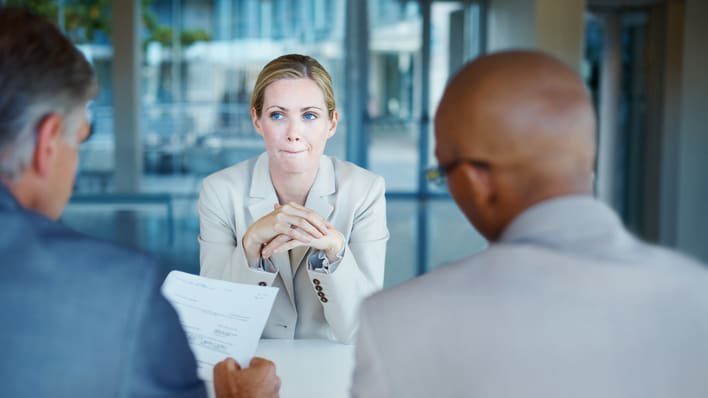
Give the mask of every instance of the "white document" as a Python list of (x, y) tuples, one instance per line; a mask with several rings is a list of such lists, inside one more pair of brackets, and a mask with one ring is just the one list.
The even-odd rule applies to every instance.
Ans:
[(198, 362), (198, 376), (204, 380), (213, 380), (213, 366), (227, 357), (233, 357), (243, 368), (247, 367), (255, 353), (262, 333), (279, 288), (249, 285), (211, 279), (178, 271), (171, 271), (162, 286), (162, 293), (175, 308), (188, 338), (190, 346)]

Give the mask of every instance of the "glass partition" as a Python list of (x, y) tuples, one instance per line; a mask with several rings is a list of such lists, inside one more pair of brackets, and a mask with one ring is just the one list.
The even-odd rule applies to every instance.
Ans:
[[(343, 47), (343, 0), (308, 2), (277, 0), (264, 1), (236, 0), (193, 1), (167, 0), (153, 0), (146, 3), (144, 14), (147, 27), (143, 61), (143, 137), (145, 156), (145, 190), (197, 192), (195, 180), (263, 152), (263, 142), (252, 127), (249, 105), (252, 89), (259, 71), (269, 61), (286, 53), (305, 53), (317, 58), (332, 75), (338, 102), (342, 104)], [(327, 154), (344, 157), (345, 127), (341, 123), (337, 135), (328, 143)]]
[[(361, 101), (365, 115), (342, 115), (343, 119), (360, 116), (368, 134), (358, 133), (348, 141), (367, 145), (369, 163), (362, 165), (385, 177), (388, 194), (388, 221), (391, 234), (387, 259), (386, 286), (403, 282), (440, 264), (481, 249), (485, 243), (457, 210), (446, 191), (429, 186), (420, 178), (424, 168), (433, 163), (434, 140), (430, 121), (448, 77), (461, 65), (481, 52), (483, 8), (475, 1), (367, 0), (364, 15), (346, 13), (349, 0), (145, 0), (141, 1), (142, 26), (140, 47), (141, 71), (140, 138), (143, 150), (143, 177), (141, 190), (129, 194), (113, 192), (113, 172), (122, 164), (115, 161), (111, 23), (110, 0), (33, 1), (34, 7), (55, 21), (74, 40), (96, 68), (101, 90), (92, 107), (94, 119), (93, 137), (81, 147), (81, 158), (74, 198), (63, 217), (64, 222), (84, 232), (157, 254), (168, 267), (198, 273), (199, 255), (197, 240), (199, 224), (195, 208), (201, 180), (208, 174), (261, 153), (264, 144), (252, 128), (249, 112), (250, 93), (258, 72), (270, 60), (282, 54), (297, 52), (315, 56), (332, 73), (339, 110), (345, 114), (348, 101)], [(345, 77), (356, 75), (363, 64), (346, 60), (347, 24), (369, 26), (364, 98), (345, 90)], [(341, 122), (336, 135), (329, 141), (326, 152), (340, 158), (347, 158), (347, 123)], [(458, 239), (446, 239), (452, 234)]]

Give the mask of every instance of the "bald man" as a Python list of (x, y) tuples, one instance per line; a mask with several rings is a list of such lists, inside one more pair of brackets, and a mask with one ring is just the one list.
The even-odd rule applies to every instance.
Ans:
[(614, 211), (592, 197), (592, 176), (595, 153), (595, 117), (580, 77), (556, 59), (536, 52), (505, 52), (482, 57), (466, 66), (449, 82), (436, 116), (436, 156), (452, 196), (467, 218), (492, 243), (486, 250), (400, 286), (375, 295), (363, 303), (352, 392), (354, 397), (708, 397), (708, 273), (702, 264), (669, 251), (640, 242), (626, 231)]

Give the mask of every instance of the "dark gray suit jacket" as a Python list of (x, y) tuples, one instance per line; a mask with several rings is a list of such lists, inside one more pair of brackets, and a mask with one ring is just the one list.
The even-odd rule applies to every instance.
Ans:
[(0, 345), (0, 397), (201, 397), (206, 395), (204, 385), (197, 377), (195, 360), (174, 310), (159, 292), (165, 273), (151, 258), (82, 235), (35, 213), (24, 210), (4, 186), (0, 185)]

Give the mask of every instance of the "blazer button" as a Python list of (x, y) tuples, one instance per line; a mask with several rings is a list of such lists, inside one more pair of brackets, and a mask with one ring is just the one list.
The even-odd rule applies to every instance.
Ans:
[(326, 297), (322, 297), (320, 298), (321, 302), (326, 303), (328, 302), (328, 299)]
[(260, 286), (265, 286), (267, 285), (266, 282), (265, 282), (262, 281), (257, 284)]
[(315, 287), (316, 291), (320, 292), (321, 291), (323, 290), (322, 286), (318, 285), (316, 286)]
[(324, 292), (321, 291), (317, 293), (318, 296), (322, 298), (326, 297), (325, 296)]
[(320, 281), (317, 279), (313, 279), (313, 283), (316, 285), (320, 285)]

